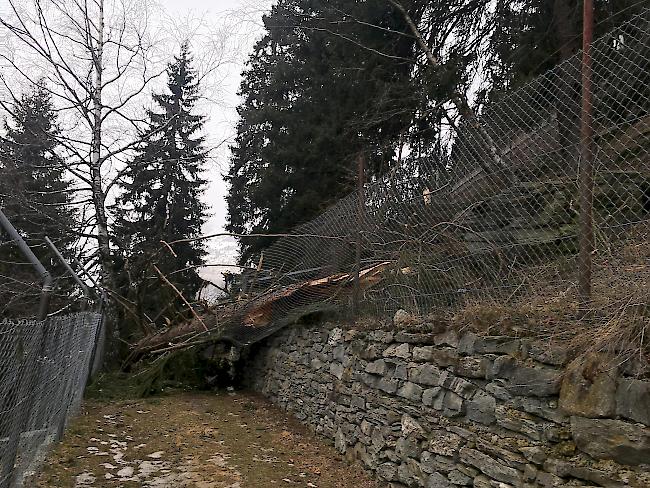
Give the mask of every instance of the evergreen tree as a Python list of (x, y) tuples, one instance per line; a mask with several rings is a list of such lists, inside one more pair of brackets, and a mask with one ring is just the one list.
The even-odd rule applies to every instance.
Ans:
[(125, 293), (134, 298), (139, 308), (140, 317), (159, 322), (165, 319), (172, 320), (184, 306), (174, 290), (164, 283), (154, 270), (154, 264), (190, 302), (203, 284), (196, 270), (203, 262), (205, 252), (201, 242), (184, 242), (173, 245), (173, 253), (162, 246), (161, 241), (169, 243), (199, 236), (206, 217), (206, 207), (200, 200), (206, 182), (201, 175), (207, 155), (204, 146), (204, 137), (200, 135), (206, 117), (193, 113), (199, 96), (199, 88), (189, 49), (185, 42), (180, 53), (167, 67), (167, 93), (154, 95), (153, 99), (159, 110), (148, 110), (147, 134), (126, 171), (121, 195), (117, 202), (116, 239), (122, 251), (129, 289)]
[[(38, 257), (55, 276), (63, 276), (65, 272), (44, 243), (44, 236), (50, 237), (66, 257), (73, 253), (72, 246), (76, 239), (76, 213), (71, 204), (71, 184), (66, 178), (62, 159), (58, 152), (56, 117), (49, 94), (43, 87), (38, 87), (25, 95), (16, 103), (9, 120), (4, 122), (4, 134), (0, 147), (0, 205), (7, 216)], [(0, 275), (13, 277), (12, 282), (0, 287), (0, 294), (6, 293), (0, 301), (6, 305), (0, 312), (7, 315), (23, 315), (30, 304), (29, 296), (36, 302), (39, 293), (21, 288), (20, 283), (28, 283), (39, 279), (30, 275), (30, 268), (11, 267), (13, 261), (24, 262), (25, 258), (16, 247), (5, 242), (0, 248)], [(58, 291), (68, 301), (73, 286), (69, 280), (59, 282)], [(2, 231), (0, 241), (6, 241), (7, 237)], [(9, 296), (23, 296), (14, 302)]]
[[(243, 100), (238, 109), (240, 117), (228, 178), (230, 185), (228, 199), (229, 219), (227, 229), (235, 233), (284, 233), (319, 214), (332, 203), (354, 189), (356, 179), (355, 158), (361, 150), (368, 156), (368, 177), (373, 178), (387, 171), (394, 161), (396, 143), (409, 123), (420, 96), (411, 79), (414, 61), (414, 41), (403, 16), (387, 2), (362, 2), (350, 0), (280, 0), (264, 19), (266, 34), (257, 44), (245, 70), (240, 92)], [(275, 239), (240, 239), (241, 263), (257, 260), (257, 254)], [(411, 6), (419, 2), (406, 2), (417, 21), (422, 10)]]

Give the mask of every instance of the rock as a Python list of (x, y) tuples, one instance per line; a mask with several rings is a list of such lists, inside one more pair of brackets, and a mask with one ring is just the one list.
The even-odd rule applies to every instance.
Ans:
[(432, 362), (441, 367), (445, 367), (455, 365), (458, 360), (458, 353), (453, 349), (445, 348), (441, 349), (431, 346), (423, 346), (413, 348), (413, 360), (421, 362)]
[(328, 338), (328, 344), (333, 346), (338, 344), (342, 341), (343, 337), (343, 333), (342, 329), (337, 327), (331, 330), (329, 335)]
[(571, 417), (571, 432), (576, 445), (580, 450), (597, 459), (612, 459), (620, 463), (629, 465), (650, 464), (650, 429), (618, 420), (592, 419), (577, 417)]
[(382, 479), (386, 481), (395, 481), (397, 478), (397, 465), (389, 462), (385, 462), (378, 466), (376, 471), (378, 476)]
[(522, 454), (526, 460), (537, 465), (542, 465), (547, 458), (545, 451), (541, 447), (533, 446), (529, 446), (527, 447), (520, 447), (519, 450)]
[(491, 478), (505, 483), (516, 484), (522, 479), (522, 475), (518, 470), (504, 465), (500, 463), (495, 459), (477, 450), (464, 447), (460, 449), (460, 461), (474, 467)]
[(626, 378), (621, 378), (618, 385), (616, 393), (616, 415), (623, 417), (645, 424), (646, 426), (650, 426), (650, 382)]
[(542, 471), (538, 471), (535, 480), (538, 486), (545, 488), (551, 488), (563, 486), (565, 484), (565, 480), (553, 474)]
[(412, 437), (400, 437), (397, 441), (395, 448), (395, 452), (402, 460), (406, 460), (408, 458), (419, 458), (422, 451), (418, 441)]
[(337, 451), (341, 454), (345, 454), (345, 453), (347, 449), (347, 443), (345, 435), (341, 429), (339, 428), (336, 433), (334, 438), (335, 442), (335, 447)]
[(414, 402), (421, 402), (422, 396), (424, 389), (420, 386), (411, 382), (407, 382), (397, 391), (397, 395), (410, 400)]
[(446, 389), (451, 391), (465, 399), (471, 398), (478, 388), (475, 385), (463, 379), (454, 376), (447, 371), (444, 371), (440, 376), (438, 385)]
[(474, 347), (476, 342), (478, 338), (475, 334), (470, 332), (465, 334), (460, 338), (459, 343), (457, 349), (460, 354), (469, 355), (473, 354), (475, 350)]
[(455, 485), (467, 486), (471, 486), (473, 483), (473, 477), (470, 477), (458, 470), (453, 470), (447, 474), (447, 478), (448, 476), (449, 481)]
[(416, 460), (408, 458), (406, 461), (399, 465), (397, 476), (399, 481), (410, 487), (420, 487), (424, 485), (426, 478), (426, 476), (419, 463)]
[(452, 457), (458, 453), (462, 443), (462, 438), (456, 434), (442, 430), (431, 432), (428, 449), (431, 453), (443, 456)]
[(343, 377), (344, 372), (344, 368), (342, 364), (337, 362), (334, 362), (330, 364), (330, 373), (338, 379), (341, 380)]
[(548, 459), (544, 464), (544, 470), (560, 477), (572, 477), (595, 483), (599, 485), (611, 488), (617, 487), (623, 488), (626, 484), (611, 479), (605, 472), (585, 466), (578, 466), (574, 463), (553, 459)]
[(393, 378), (398, 379), (404, 380), (408, 379), (408, 370), (406, 364), (402, 363), (399, 363), (395, 365), (395, 369), (393, 373)]
[(428, 451), (422, 452), (420, 464), (423, 470), (427, 473), (448, 472), (455, 468), (454, 458), (440, 455), (436, 455)]
[(514, 355), (520, 351), (521, 341), (507, 336), (489, 336), (477, 338), (473, 348), (476, 353), (490, 353)]
[(518, 397), (513, 400), (512, 404), (514, 408), (520, 409), (526, 412), (554, 422), (560, 424), (568, 420), (568, 418), (563, 411), (557, 408), (557, 401), (554, 399), (550, 400), (542, 398)]
[(407, 437), (413, 435), (420, 436), (424, 436), (425, 432), (421, 425), (414, 419), (408, 414), (404, 414), (401, 419), (401, 429), (402, 435)]
[(388, 367), (384, 359), (380, 359), (375, 361), (368, 363), (365, 369), (366, 372), (368, 373), (380, 375), (386, 375), (387, 371), (388, 371)]
[(398, 332), (395, 336), (395, 341), (400, 342), (412, 344), (434, 344), (435, 341), (433, 333), (416, 333)]
[(616, 410), (616, 379), (618, 375), (618, 369), (605, 354), (590, 354), (584, 360), (580, 358), (573, 361), (568, 367), (561, 385), (559, 406), (566, 414), (592, 418), (612, 417)]
[(464, 411), (464, 401), (462, 397), (450, 391), (447, 391), (444, 396), (443, 405), (443, 415), (447, 417), (457, 417), (463, 415)]
[(490, 479), (483, 475), (479, 475), (474, 478), (473, 483), (473, 487), (476, 488), (492, 488), (492, 486), (490, 483)]
[(565, 347), (557, 344), (541, 343), (537, 342), (530, 345), (528, 353), (531, 358), (539, 362), (556, 366), (561, 366), (566, 363), (568, 355), (568, 349)]
[(472, 399), (467, 402), (466, 407), (466, 414), (468, 419), (488, 426), (496, 421), (495, 413), (496, 401), (494, 397), (481, 393), (477, 393)]
[(509, 382), (507, 389), (512, 395), (533, 396), (541, 397), (555, 395), (560, 391), (560, 386), (561, 374), (558, 370), (543, 368), (535, 368), (516, 366), (510, 375)]
[(516, 367), (516, 360), (509, 356), (499, 356), (489, 365), (486, 374), (486, 379), (491, 380), (499, 378), (506, 379), (510, 378), (512, 373)]
[(403, 343), (405, 344), (392, 344), (384, 351), (383, 356), (386, 357), (395, 357), (404, 359), (408, 359), (411, 355), (410, 348), (409, 344)]
[(425, 484), (426, 488), (452, 488), (452, 486), (448, 479), (443, 475), (439, 473), (434, 473), (430, 475), (426, 485)]
[(437, 367), (429, 364), (425, 364), (420, 366), (414, 367), (409, 370), (409, 381), (417, 383), (422, 385), (433, 386), (438, 386), (441, 372)]
[(423, 404), (429, 406), (433, 406), (435, 399), (444, 391), (439, 386), (434, 388), (426, 389), (423, 393), (422, 400)]
[(402, 309), (398, 309), (393, 318), (393, 324), (402, 327), (411, 325), (417, 322), (417, 319), (406, 311)]
[(394, 394), (397, 390), (399, 384), (398, 380), (384, 378), (382, 377), (377, 383), (377, 388), (389, 394)]
[(457, 348), (459, 344), (459, 338), (457, 333), (453, 329), (449, 329), (441, 334), (436, 335), (433, 343), (437, 346), (446, 345), (444, 346), (449, 346), (453, 348)]
[(545, 425), (541, 424), (529, 415), (525, 413), (517, 411), (503, 405), (497, 405), (495, 409), (496, 424), (506, 429), (523, 434), (533, 440), (540, 441), (542, 438), (543, 426)]
[(369, 339), (372, 341), (388, 344), (393, 342), (394, 336), (393, 332), (391, 332), (380, 330), (374, 330), (369, 333)]
[(459, 376), (474, 378), (485, 378), (489, 363), (487, 359), (483, 357), (471, 357), (469, 356), (460, 358), (454, 368), (453, 372)]

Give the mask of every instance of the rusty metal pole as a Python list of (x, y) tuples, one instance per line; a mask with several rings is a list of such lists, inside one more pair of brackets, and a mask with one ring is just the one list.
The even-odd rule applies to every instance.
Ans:
[(355, 261), (355, 269), (353, 295), (353, 313), (355, 317), (358, 317), (360, 310), (359, 306), (360, 298), (360, 277), (361, 265), (362, 243), (362, 234), (361, 230), (365, 212), (365, 194), (364, 190), (365, 178), (365, 154), (359, 153), (357, 160), (357, 188), (358, 198), (357, 221), (356, 238)]
[(594, 173), (593, 130), (592, 51), (592, 47), (594, 24), (594, 13), (593, 0), (584, 0), (583, 35), (582, 84), (581, 143), (581, 155), (579, 181), (580, 202), (579, 275), (579, 301), (580, 309), (584, 312), (588, 308), (592, 292), (592, 256), (594, 249), (593, 214)]

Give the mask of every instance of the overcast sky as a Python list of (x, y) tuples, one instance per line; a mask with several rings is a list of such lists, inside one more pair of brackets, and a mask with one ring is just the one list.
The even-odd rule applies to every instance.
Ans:
[[(237, 91), (240, 83), (240, 73), (255, 42), (262, 34), (261, 17), (274, 0), (158, 0), (170, 16), (179, 22), (186, 22), (191, 25), (196, 25), (199, 18), (203, 29), (221, 30), (235, 38), (228, 41), (228, 60), (214, 82), (210, 95), (216, 101), (206, 102), (199, 108), (210, 118), (205, 131), (209, 144), (215, 146), (225, 141), (232, 140), (237, 120), (236, 108), (238, 101)], [(223, 144), (215, 153), (215, 159), (211, 160), (208, 174), (209, 184), (205, 197), (211, 208), (212, 216), (204, 231), (211, 234), (223, 231), (227, 212), (225, 198), (227, 187), (222, 177), (227, 170), (229, 154), (228, 144)], [(219, 263), (232, 263), (236, 258), (236, 245), (233, 239), (225, 238), (219, 238), (209, 241), (210, 254), (209, 260), (212, 264)], [(211, 268), (205, 273), (206, 277), (219, 280), (223, 268)], [(200, 49), (200, 37), (192, 46), (195, 51)]]

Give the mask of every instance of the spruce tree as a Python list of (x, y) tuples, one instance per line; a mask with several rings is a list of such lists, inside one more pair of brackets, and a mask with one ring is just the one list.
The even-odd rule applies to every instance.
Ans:
[[(44, 237), (49, 236), (66, 257), (70, 257), (76, 237), (76, 213), (71, 203), (72, 186), (65, 176), (64, 161), (59, 153), (58, 132), (56, 117), (50, 95), (44, 87), (38, 87), (26, 94), (15, 104), (8, 120), (4, 121), (4, 135), (0, 142), (0, 205), (7, 216), (41, 261), (58, 280), (57, 292), (67, 304), (74, 287), (68, 278), (63, 278), (66, 273), (45, 244)], [(16, 246), (8, 243), (6, 234), (1, 231), (0, 244), (0, 275), (11, 278), (10, 283), (0, 284), (0, 302), (5, 304), (0, 313), (4, 315), (25, 315), (27, 307), (38, 301), (38, 287), (30, 290), (21, 286), (39, 280), (31, 271), (29, 266), (16, 267), (13, 263), (26, 261)], [(59, 305), (55, 296), (54, 305)]]
[(142, 320), (160, 323), (172, 321), (184, 306), (177, 294), (156, 272), (154, 266), (191, 302), (202, 284), (196, 268), (204, 262), (205, 251), (201, 241), (172, 244), (173, 253), (163, 244), (199, 236), (206, 217), (206, 207), (200, 200), (206, 181), (201, 176), (207, 155), (201, 131), (206, 117), (194, 113), (199, 94), (199, 87), (188, 46), (184, 43), (180, 52), (167, 67), (167, 92), (153, 95), (156, 108), (147, 112), (148, 122), (144, 138), (135, 156), (129, 163), (122, 186), (122, 193), (117, 202), (116, 236), (117, 244), (123, 252), (125, 274), (128, 287), (124, 292), (133, 298)]

